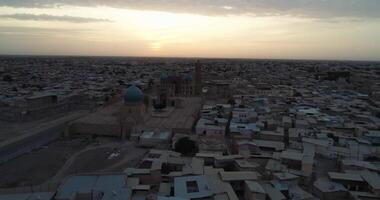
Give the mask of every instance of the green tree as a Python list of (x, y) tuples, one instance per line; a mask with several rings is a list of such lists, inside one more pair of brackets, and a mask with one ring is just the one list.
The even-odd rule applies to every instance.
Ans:
[(7, 74), (8, 75), (4, 75), (3, 77), (3, 81), (8, 82), (12, 82), (13, 80), (12, 76)]
[(180, 153), (184, 156), (191, 156), (195, 155), (198, 151), (198, 147), (196, 142), (192, 140), (187, 137), (183, 137), (178, 140), (175, 145), (175, 151)]
[(232, 97), (229, 98), (227, 103), (233, 106), (237, 105), (236, 104), (235, 99)]

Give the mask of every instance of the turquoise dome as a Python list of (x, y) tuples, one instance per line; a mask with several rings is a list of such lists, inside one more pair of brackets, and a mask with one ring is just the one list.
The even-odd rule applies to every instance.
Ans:
[(183, 80), (190, 81), (192, 81), (193, 78), (191, 74), (189, 73), (188, 73), (183, 76)]
[(144, 95), (143, 93), (137, 86), (133, 85), (129, 87), (125, 90), (123, 97), (124, 101), (124, 103), (138, 103), (142, 101), (144, 97)]
[(164, 80), (168, 79), (168, 75), (165, 73), (161, 73), (160, 79), (163, 80)]

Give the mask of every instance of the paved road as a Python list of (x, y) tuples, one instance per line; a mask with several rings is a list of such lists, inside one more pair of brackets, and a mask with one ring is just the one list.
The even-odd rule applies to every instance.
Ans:
[(61, 182), (70, 173), (70, 169), (74, 163), (78, 162), (78, 157), (84, 154), (94, 150), (105, 148), (111, 148), (124, 149), (125, 153), (122, 159), (116, 163), (104, 169), (97, 170), (94, 172), (103, 172), (122, 171), (125, 167), (129, 167), (137, 164), (145, 154), (147, 150), (135, 147), (133, 143), (129, 142), (123, 143), (112, 143), (96, 146), (89, 147), (82, 150), (76, 153), (71, 156), (57, 173), (57, 174), (44, 183), (49, 183)]

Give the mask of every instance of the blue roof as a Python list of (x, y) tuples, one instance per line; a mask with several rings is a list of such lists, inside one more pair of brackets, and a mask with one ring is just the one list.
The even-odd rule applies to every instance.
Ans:
[(157, 200), (189, 200), (181, 197), (169, 197), (157, 196)]
[(183, 80), (190, 81), (194, 78), (193, 77), (190, 73), (188, 73), (183, 76)]
[(380, 131), (369, 131), (369, 132), (364, 134), (365, 137), (378, 138), (380, 138)]
[(124, 175), (103, 175), (95, 176), (88, 175), (90, 176), (73, 176), (68, 179), (64, 184), (62, 184), (58, 190), (56, 197), (59, 199), (70, 199), (74, 198), (77, 193), (88, 194), (92, 192), (103, 192), (103, 196), (100, 200), (114, 200), (129, 199), (131, 193), (131, 189), (126, 187), (124, 179)]
[(188, 199), (180, 197), (170, 197), (158, 196), (157, 199), (160, 200), (188, 200)]
[(49, 192), (38, 192), (36, 193), (28, 193), (12, 194), (8, 194), (0, 195), (0, 199), (3, 200), (51, 200), (54, 194), (55, 193)]
[(125, 90), (123, 97), (125, 103), (137, 103), (142, 101), (144, 97), (144, 95), (143, 93), (137, 86), (133, 85), (129, 87)]
[[(174, 193), (175, 197), (180, 197), (189, 199), (198, 198), (204, 198), (213, 195), (207, 181), (205, 176), (187, 176), (183, 177), (176, 177), (174, 180)], [(189, 192), (187, 186), (188, 181), (189, 182), (196, 182), (197, 187), (199, 191), (193, 192)]]
[(256, 132), (261, 130), (257, 127), (256, 123), (239, 123), (231, 122), (230, 124), (230, 128), (231, 132)]
[(282, 191), (290, 189), (289, 188), (289, 186), (285, 183), (277, 181), (272, 181), (271, 183), (275, 189)]
[(168, 79), (168, 74), (166, 73), (161, 73), (160, 79), (163, 80)]
[(71, 199), (75, 197), (76, 193), (83, 193), (90, 192), (93, 187), (94, 183), (96, 182), (97, 176), (73, 176), (68, 179), (65, 183), (60, 186), (57, 193), (57, 197), (61, 199)]

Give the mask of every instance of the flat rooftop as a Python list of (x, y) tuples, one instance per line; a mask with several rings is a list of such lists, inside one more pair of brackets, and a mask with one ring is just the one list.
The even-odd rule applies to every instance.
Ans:
[(57, 192), (56, 199), (72, 199), (78, 194), (90, 194), (94, 192), (102, 192), (103, 194), (102, 200), (106, 200), (111, 199), (116, 200), (127, 199), (131, 196), (131, 191), (128, 187), (127, 189), (124, 175), (87, 175), (89, 176), (83, 175), (79, 175), (77, 176), (73, 176), (68, 178), (60, 187)]
[(174, 180), (174, 195), (177, 197), (187, 198), (188, 199), (203, 198), (212, 196), (213, 194), (207, 181), (205, 176), (186, 176), (182, 177), (176, 177)]
[[(186, 129), (190, 130), (196, 118), (195, 117), (200, 108), (201, 104), (201, 99), (197, 97), (185, 97), (181, 98), (182, 102), (182, 106), (178, 108), (169, 109), (171, 110), (167, 114), (163, 113), (162, 115), (158, 116), (152, 116), (152, 107), (148, 108), (148, 112), (143, 116), (143, 121), (136, 126), (136, 130), (154, 131), (158, 130), (165, 131), (173, 131), (173, 129)], [(95, 112), (90, 114), (75, 121), (75, 123), (84, 124), (97, 124), (118, 125), (118, 115), (119, 111), (123, 105), (121, 101), (120, 101), (112, 105), (99, 109)]]
[(75, 121), (75, 123), (92, 124), (118, 124), (117, 119), (117, 115), (119, 111), (121, 106), (122, 106), (122, 102), (120, 101), (112, 105), (97, 109), (96, 112), (94, 112), (83, 117)]
[(52, 192), (38, 192), (36, 193), (28, 193), (10, 194), (4, 194), (0, 195), (0, 199), (3, 200), (51, 200), (54, 195), (54, 193)]
[(333, 172), (328, 172), (328, 175), (331, 179), (336, 180), (342, 180), (353, 181), (362, 182), (364, 181), (362, 177), (358, 174), (341, 173)]
[(144, 116), (144, 123), (139, 124), (137, 127), (138, 130), (157, 130), (155, 129), (163, 130), (167, 130), (171, 131), (177, 129), (186, 129), (190, 130), (193, 125), (196, 118), (195, 117), (200, 108), (201, 104), (201, 99), (197, 97), (186, 97), (181, 99), (183, 100), (182, 107), (173, 109), (170, 114), (166, 117), (155, 117), (150, 114)]

